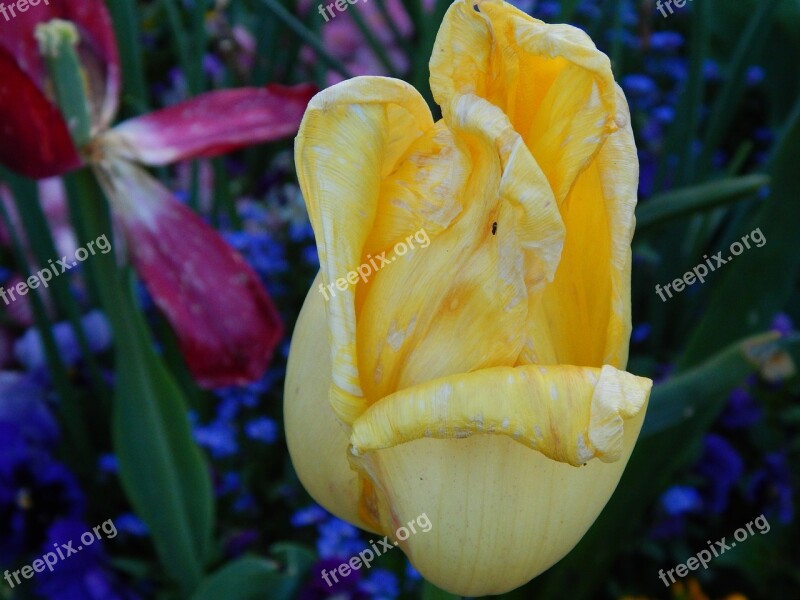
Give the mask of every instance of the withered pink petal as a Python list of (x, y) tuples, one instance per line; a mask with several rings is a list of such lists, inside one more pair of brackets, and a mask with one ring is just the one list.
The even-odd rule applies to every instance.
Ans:
[(280, 139), (296, 133), (309, 100), (317, 89), (308, 83), (291, 87), (272, 85), (261, 88), (242, 88), (221, 90), (205, 93), (189, 100), (121, 123), (105, 136), (109, 141), (113, 140), (117, 154), (126, 158), (151, 165), (162, 165), (185, 159), (214, 156), (243, 146)]
[(218, 387), (251, 382), (262, 376), (283, 333), (283, 327), (277, 310), (254, 271), (222, 237), (191, 210), (178, 202), (166, 188), (139, 167), (122, 160), (116, 160), (101, 167), (100, 180), (110, 199), (116, 222), (123, 231), (134, 266), (157, 304), (175, 331), (184, 357), (196, 380), (204, 387)]
[[(34, 36), (36, 25), (57, 18), (71, 21), (78, 29), (81, 39), (79, 50), (80, 59), (86, 70), (90, 87), (89, 96), (92, 103), (92, 122), (96, 131), (107, 129), (116, 114), (120, 87), (120, 73), (118, 51), (111, 19), (103, 0), (49, 0), (48, 4), (41, 2), (35, 6), (29, 6), (25, 12), (16, 11), (12, 22), (3, 29), (3, 34), (0, 38), (0, 51), (6, 51), (41, 92), (45, 94), (46, 67), (39, 53), (38, 44)], [(7, 11), (11, 10), (7, 3)]]
[(40, 178), (60, 174), (79, 166), (81, 161), (72, 141), (66, 124), (57, 108), (41, 93), (31, 80), (5, 51), (0, 50), (0, 161), (14, 171), (33, 178)]

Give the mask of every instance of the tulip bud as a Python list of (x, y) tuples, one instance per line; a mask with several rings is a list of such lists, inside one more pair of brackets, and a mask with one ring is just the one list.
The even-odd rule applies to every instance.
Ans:
[[(466, 596), (499, 594), (520, 586), (558, 561), (579, 541), (609, 499), (631, 453), (643, 421), (652, 382), (625, 372), (630, 328), (630, 267), (638, 166), (625, 98), (614, 82), (608, 59), (575, 27), (547, 25), (498, 0), (456, 1), (445, 16), (431, 58), (431, 86), (444, 118), (434, 124), (423, 98), (405, 83), (385, 78), (356, 78), (323, 91), (310, 102), (294, 147), (298, 176), (317, 240), (321, 269), (303, 308), (293, 338), (285, 394), (286, 436), (298, 476), (316, 501), (341, 518), (388, 537), (424, 513), (433, 524), (431, 531), (396, 540), (418, 570), (438, 587)], [(381, 265), (366, 280), (344, 279), (374, 256)], [(406, 251), (415, 231), (425, 231), (426, 245)]]

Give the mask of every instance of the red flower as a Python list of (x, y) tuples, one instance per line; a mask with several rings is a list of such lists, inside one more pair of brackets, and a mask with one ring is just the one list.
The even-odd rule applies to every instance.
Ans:
[[(282, 325), (274, 305), (253, 270), (210, 226), (173, 198), (171, 192), (136, 164), (161, 165), (187, 159), (217, 155), (240, 147), (294, 135), (314, 89), (310, 84), (288, 87), (275, 85), (208, 92), (186, 102), (129, 120), (109, 130), (117, 109), (120, 89), (119, 58), (110, 18), (102, 0), (51, 0), (18, 14), (0, 39), (0, 162), (29, 177), (40, 178), (63, 174), (84, 164), (92, 165), (111, 202), (115, 223), (123, 232), (133, 264), (177, 334), (184, 357), (198, 382), (209, 387), (243, 383), (257, 379), (264, 371), (282, 334)], [(48, 92), (48, 75), (34, 35), (36, 25), (57, 18), (73, 22), (81, 38), (77, 49), (86, 77), (93, 140), (83, 148), (76, 148), (60, 111)]]

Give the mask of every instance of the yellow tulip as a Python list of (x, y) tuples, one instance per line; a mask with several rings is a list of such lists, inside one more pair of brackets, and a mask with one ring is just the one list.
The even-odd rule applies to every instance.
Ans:
[[(433, 527), (398, 543), (424, 577), (450, 592), (471, 596), (501, 593), (520, 586), (559, 560), (579, 541), (613, 492), (632, 450), (644, 417), (652, 381), (626, 373), (630, 318), (630, 270), (638, 165), (625, 97), (612, 77), (609, 61), (584, 33), (570, 26), (545, 24), (498, 0), (455, 1), (439, 30), (430, 65), (432, 90), (444, 117), (435, 123), (421, 95), (404, 82), (380, 77), (358, 77), (322, 91), (310, 102), (296, 141), (296, 168), (317, 240), (321, 270), (306, 300), (294, 334), (285, 393), (286, 431), (293, 463), (304, 486), (321, 505), (343, 519), (395, 541), (397, 529), (425, 513)], [(424, 232), (429, 245), (415, 244), (414, 232)]]

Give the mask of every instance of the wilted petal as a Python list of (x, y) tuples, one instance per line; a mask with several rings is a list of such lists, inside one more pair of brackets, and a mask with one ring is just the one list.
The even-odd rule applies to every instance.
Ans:
[(171, 324), (178, 338), (183, 355), (199, 384), (211, 387), (248, 383), (262, 376), (283, 333), (282, 323), (275, 307), (255, 273), (239, 254), (228, 245), (219, 234), (192, 211), (175, 200), (167, 189), (141, 169), (123, 160), (103, 164), (99, 176), (111, 201), (115, 217), (125, 235), (134, 265), (156, 303)]
[[(3, 28), (3, 34), (0, 38), (0, 56), (5, 55), (21, 69), (41, 95), (48, 95), (47, 69), (39, 53), (39, 47), (34, 35), (36, 25), (55, 19), (70, 21), (77, 27), (81, 40), (78, 50), (81, 63), (86, 71), (93, 133), (97, 133), (107, 128), (115, 116), (119, 99), (120, 81), (119, 57), (110, 16), (103, 0), (49, 0), (48, 4), (41, 2), (36, 6), (29, 6), (26, 12), (17, 11), (12, 23)], [(43, 131), (34, 122), (25, 132), (37, 142), (43, 142)], [(0, 136), (6, 121), (5, 111), (0, 111)], [(14, 103), (25, 104), (24, 100), (17, 97)], [(53, 169), (46, 173), (52, 175), (57, 174)], [(17, 86), (10, 87), (18, 95)], [(3, 101), (2, 106), (6, 109), (7, 103)], [(6, 83), (3, 76), (0, 80)]]
[(106, 143), (115, 145), (116, 154), (129, 159), (153, 165), (163, 165), (184, 159), (214, 156), (243, 146), (280, 139), (295, 133), (308, 103), (315, 91), (313, 86), (304, 84), (292, 87), (272, 85), (261, 88), (240, 88), (210, 92), (161, 110), (123, 122), (105, 135)]
[(45, 97), (27, 74), (23, 72), (8, 53), (0, 49), (0, 161), (12, 170), (32, 178), (42, 178), (60, 174), (78, 167), (81, 160), (72, 142), (68, 128), (56, 106)]

